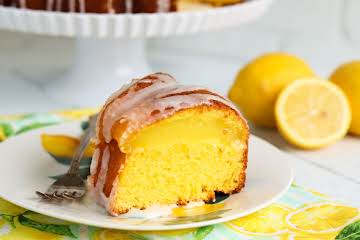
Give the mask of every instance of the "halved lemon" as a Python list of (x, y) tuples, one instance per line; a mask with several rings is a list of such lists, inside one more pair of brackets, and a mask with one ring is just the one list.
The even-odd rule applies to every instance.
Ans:
[(306, 149), (312, 149), (326, 146), (344, 137), (349, 129), (351, 118), (351, 112), (349, 104), (345, 95), (339, 87), (332, 83), (321, 79), (314, 78), (308, 79), (295, 80), (281, 92), (276, 102), (275, 113), (277, 124), (280, 132), (286, 140), (298, 147)]
[(243, 234), (258, 236), (270, 236), (279, 235), (283, 234), (287, 232), (287, 226), (285, 220), (286, 215), (292, 210), (284, 205), (274, 204), (270, 206), (259, 211), (244, 217), (231, 221), (225, 224), (232, 229)]
[(320, 203), (306, 206), (293, 212), (286, 216), (286, 222), (289, 226), (291, 230), (300, 234), (300, 235), (305, 234), (322, 234), (320, 235), (335, 233), (339, 231), (352, 222), (359, 218), (359, 209), (335, 203), (332, 203)]

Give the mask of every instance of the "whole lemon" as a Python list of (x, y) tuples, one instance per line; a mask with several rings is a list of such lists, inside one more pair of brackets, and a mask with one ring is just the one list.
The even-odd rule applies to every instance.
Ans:
[(360, 136), (360, 60), (354, 61), (344, 64), (337, 68), (334, 72), (330, 77), (330, 80), (339, 86), (345, 93), (349, 101), (351, 107), (352, 115), (352, 119), (349, 131), (354, 134)]
[(257, 58), (249, 63), (243, 68), (239, 72), (234, 83), (229, 92), (229, 98), (239, 106), (245, 116), (256, 125), (268, 127), (274, 127), (276, 126), (274, 114), (274, 108), (277, 97), (281, 90), (290, 83), (300, 78), (310, 77), (315, 75), (312, 69), (301, 59), (292, 55), (284, 53), (268, 53)]

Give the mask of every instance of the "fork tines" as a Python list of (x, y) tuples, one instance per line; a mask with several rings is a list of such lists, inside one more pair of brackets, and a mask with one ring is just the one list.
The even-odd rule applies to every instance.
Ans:
[(77, 197), (75, 192), (71, 193), (65, 192), (61, 193), (61, 194), (56, 191), (52, 193), (44, 193), (37, 191), (36, 190), (36, 194), (44, 200), (48, 201), (59, 200), (57, 201), (68, 200), (75, 200), (79, 197)]

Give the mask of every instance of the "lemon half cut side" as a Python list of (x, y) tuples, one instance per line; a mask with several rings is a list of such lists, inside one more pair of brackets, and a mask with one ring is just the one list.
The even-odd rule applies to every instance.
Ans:
[(280, 94), (276, 102), (275, 109), (275, 114), (278, 128), (283, 137), (291, 143), (298, 147), (306, 149), (313, 149), (326, 146), (344, 137), (349, 129), (351, 118), (351, 112), (349, 104), (345, 95), (339, 87), (328, 81), (316, 78), (298, 79), (286, 87)]

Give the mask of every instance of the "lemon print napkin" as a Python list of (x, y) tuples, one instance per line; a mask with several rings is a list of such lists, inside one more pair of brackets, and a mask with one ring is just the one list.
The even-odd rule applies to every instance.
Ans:
[[(50, 240), (73, 239), (98, 240), (124, 240), (181, 239), (209, 240), (215, 239), (294, 240), (330, 240), (334, 239), (349, 240), (360, 240), (360, 210), (346, 205), (320, 193), (293, 184), (285, 195), (275, 203), (253, 214), (226, 223), (192, 229), (156, 232), (121, 231), (91, 227), (72, 223), (49, 217), (18, 207), (0, 198), (0, 240)], [(95, 113), (96, 109), (85, 109), (54, 113), (32, 114), (13, 116), (0, 116), (0, 141), (26, 131), (80, 118)]]

